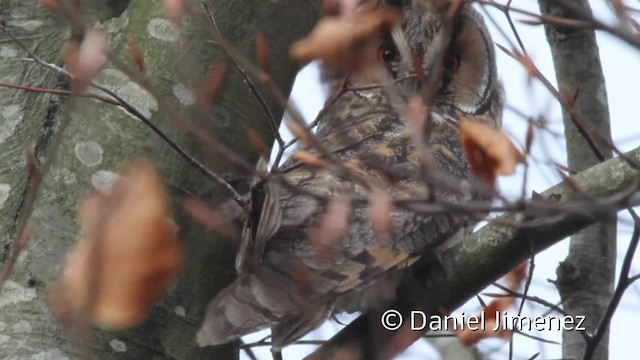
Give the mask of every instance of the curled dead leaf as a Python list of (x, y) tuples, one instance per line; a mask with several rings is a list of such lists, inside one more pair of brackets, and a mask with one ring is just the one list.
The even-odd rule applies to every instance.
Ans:
[(359, 13), (349, 17), (325, 17), (321, 19), (307, 37), (294, 43), (290, 49), (290, 55), (296, 62), (308, 62), (314, 60), (322, 60), (328, 65), (349, 70), (357, 70), (365, 63), (375, 58), (377, 47), (377, 42), (380, 35), (390, 30), (398, 20), (398, 15), (393, 9), (379, 7), (370, 11)]
[[(469, 346), (475, 345), (481, 340), (489, 338), (497, 338), (505, 340), (509, 340), (513, 334), (512, 330), (505, 328), (504, 324), (502, 324), (497, 328), (496, 317), (500, 322), (502, 312), (505, 311), (514, 304), (514, 299), (511, 297), (505, 297), (493, 300), (492, 302), (485, 307), (477, 318), (480, 319), (480, 323), (484, 324), (484, 328), (474, 328), (472, 329), (468, 327), (460, 328), (455, 332), (458, 338), (464, 345)], [(498, 311), (498, 317), (496, 314)]]
[(171, 217), (168, 202), (162, 184), (150, 164), (136, 163), (126, 167), (122, 175), (108, 194), (93, 194), (82, 203), (79, 212), (79, 219), (82, 226), (82, 234), (75, 248), (68, 254), (60, 279), (53, 290), (51, 298), (54, 311), (61, 317), (73, 314), (87, 316), (95, 325), (106, 328), (127, 328), (142, 321), (156, 300), (179, 271), (183, 257), (182, 246), (178, 240), (176, 227)]
[[(477, 318), (482, 320), (485, 325), (483, 328), (473, 330), (467, 327), (456, 331), (457, 336), (462, 343), (468, 346), (477, 344), (480, 340), (488, 338), (499, 338), (505, 340), (510, 340), (513, 334), (513, 329), (508, 329), (504, 323), (496, 324), (503, 320), (502, 314), (515, 305), (515, 298), (512, 296), (504, 296), (495, 299), (485, 307)], [(525, 261), (504, 276), (503, 280), (506, 287), (512, 291), (517, 291), (523, 281), (527, 278), (528, 262)]]
[(488, 183), (493, 184), (495, 180), (496, 175), (510, 175), (514, 173), (517, 164), (524, 162), (524, 157), (520, 151), (515, 147), (507, 135), (502, 131), (480, 122), (463, 119), (459, 121), (460, 136), (460, 140), (472, 170), (477, 176)]
[(513, 291), (517, 291), (523, 281), (527, 278), (528, 272), (528, 262), (526, 261), (519, 265), (511, 271), (504, 277), (505, 285), (508, 288)]

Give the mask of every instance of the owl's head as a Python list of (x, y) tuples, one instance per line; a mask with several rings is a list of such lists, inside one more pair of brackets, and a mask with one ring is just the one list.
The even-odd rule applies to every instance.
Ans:
[[(402, 10), (403, 20), (383, 40), (378, 52), (378, 60), (386, 66), (398, 82), (401, 93), (406, 97), (416, 94), (431, 97), (427, 102), (440, 106), (450, 106), (463, 115), (480, 115), (487, 113), (500, 111), (502, 103), (502, 89), (497, 79), (494, 47), (491, 37), (482, 17), (470, 5), (466, 5), (453, 16), (447, 18), (445, 13), (446, 9), (434, 4), (447, 2), (411, 0), (388, 1), (389, 5), (396, 6)], [(431, 86), (431, 92), (426, 88)]]

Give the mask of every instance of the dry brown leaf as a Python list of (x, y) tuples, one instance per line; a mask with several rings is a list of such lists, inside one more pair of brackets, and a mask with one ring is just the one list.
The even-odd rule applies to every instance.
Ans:
[(325, 17), (321, 19), (307, 37), (293, 44), (290, 49), (290, 55), (297, 62), (308, 62), (314, 60), (322, 60), (328, 65), (349, 70), (356, 70), (370, 59), (375, 59), (375, 53), (377, 49), (377, 40), (381, 34), (391, 29), (398, 19), (398, 13), (388, 8), (377, 8), (368, 12), (358, 13), (350, 17)]
[(509, 329), (505, 329), (503, 324), (495, 331), (492, 329), (496, 328), (496, 312), (501, 312), (505, 311), (514, 304), (514, 299), (510, 297), (496, 299), (486, 306), (477, 318), (480, 319), (480, 323), (485, 324), (484, 328), (477, 328), (472, 329), (468, 327), (460, 328), (455, 332), (458, 338), (464, 345), (469, 346), (475, 345), (481, 340), (488, 338), (498, 338), (508, 340), (512, 337), (513, 332)]
[(515, 147), (507, 135), (503, 132), (480, 122), (463, 119), (459, 121), (460, 135), (460, 140), (473, 172), (480, 178), (493, 185), (496, 175), (510, 175), (514, 173), (517, 164), (523, 162), (524, 158), (520, 151)]
[[(497, 298), (487, 305), (477, 317), (479, 319), (484, 318), (485, 327), (481, 329), (471, 329), (467, 327), (456, 331), (457, 336), (462, 343), (468, 346), (475, 345), (481, 340), (487, 338), (499, 338), (504, 340), (508, 340), (513, 336), (513, 331), (505, 328), (505, 324), (501, 324), (496, 331), (492, 331), (497, 327), (496, 318), (499, 322), (502, 316), (496, 316), (496, 313), (502, 314), (515, 304), (515, 298), (511, 296), (507, 296)], [(523, 281), (527, 278), (528, 262), (525, 261), (507, 274), (503, 279), (507, 288), (512, 291), (517, 291)]]
[(162, 185), (151, 165), (139, 162), (125, 167), (123, 174), (108, 194), (94, 194), (83, 202), (79, 211), (79, 217), (83, 230), (79, 242), (67, 257), (61, 277), (52, 294), (52, 301), (55, 312), (63, 317), (69, 314), (82, 314), (91, 320), (95, 325), (106, 328), (127, 328), (142, 321), (156, 300), (179, 271), (183, 256), (182, 247), (176, 236), (176, 228), (171, 218), (168, 202)]
[(517, 291), (523, 281), (527, 278), (528, 272), (528, 260), (519, 265), (514, 269), (507, 274), (504, 278), (505, 284), (506, 287), (513, 291)]

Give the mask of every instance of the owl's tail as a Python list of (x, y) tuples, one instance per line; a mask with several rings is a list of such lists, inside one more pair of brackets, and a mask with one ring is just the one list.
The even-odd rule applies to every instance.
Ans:
[(267, 279), (263, 278), (259, 279), (254, 274), (243, 274), (232, 284), (219, 293), (209, 304), (206, 311), (204, 321), (197, 335), (197, 341), (200, 346), (216, 345), (235, 340), (243, 336), (271, 326), (272, 347), (278, 349), (295, 341), (317, 327), (329, 316), (331, 309), (324, 304), (312, 305), (303, 302), (296, 291), (287, 290), (286, 284), (273, 278)]
[(268, 327), (273, 320), (273, 315), (264, 306), (262, 296), (253, 292), (261, 285), (256, 283), (258, 281), (254, 276), (246, 274), (240, 276), (235, 282), (220, 292), (209, 304), (206, 311), (203, 323), (197, 335), (197, 341), (200, 346), (217, 345), (235, 340), (245, 335)]

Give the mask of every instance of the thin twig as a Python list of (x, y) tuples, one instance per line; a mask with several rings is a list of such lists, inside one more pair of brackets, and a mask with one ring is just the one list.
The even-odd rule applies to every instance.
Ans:
[(607, 308), (595, 331), (590, 337), (587, 342), (583, 358), (583, 360), (587, 360), (592, 358), (599, 343), (610, 324), (612, 318), (626, 290), (634, 281), (629, 276), (630, 271), (634, 256), (640, 240), (640, 218), (631, 207), (627, 209), (634, 221), (634, 228), (630, 243), (622, 263), (618, 283), (608, 307)]

